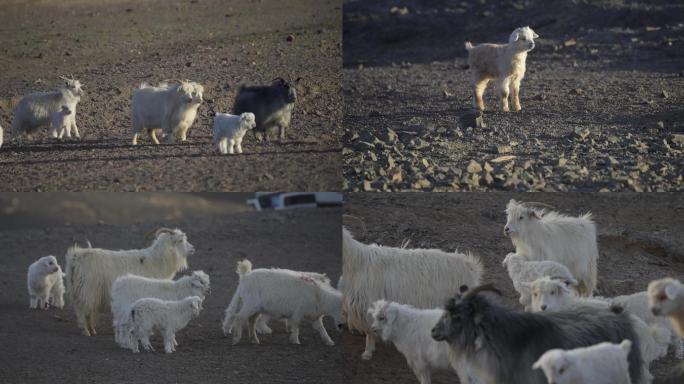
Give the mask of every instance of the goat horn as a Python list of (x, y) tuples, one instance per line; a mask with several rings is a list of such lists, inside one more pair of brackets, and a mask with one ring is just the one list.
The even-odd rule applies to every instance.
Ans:
[(463, 299), (467, 299), (472, 297), (476, 294), (480, 292), (484, 292), (489, 291), (493, 292), (500, 296), (503, 296), (502, 292), (499, 289), (495, 288), (493, 284), (489, 283), (474, 288), (466, 293), (463, 297)]
[(361, 219), (356, 216), (350, 215), (343, 215), (343, 224), (346, 218), (347, 219), (351, 219), (355, 220), (360, 224), (364, 235), (366, 234), (367, 230), (365, 223)]
[(529, 208), (533, 208), (537, 207), (544, 208), (552, 210), (555, 210), (555, 207), (551, 206), (551, 205), (539, 202), (523, 202), (521, 205), (524, 207)]
[(153, 229), (147, 232), (144, 237), (146, 241), (147, 240), (151, 240), (153, 233), (155, 238), (161, 233), (167, 232), (168, 233), (173, 233), (174, 231), (175, 230), (166, 227), (162, 227), (157, 229)]

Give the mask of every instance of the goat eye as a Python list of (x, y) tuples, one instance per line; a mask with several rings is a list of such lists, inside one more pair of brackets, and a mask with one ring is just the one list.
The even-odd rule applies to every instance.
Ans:
[(665, 294), (662, 294), (657, 298), (661, 301), (666, 300), (666, 298), (667, 298)]
[(553, 295), (556, 293), (552, 291), (550, 294)]
[(519, 219), (522, 220), (524, 219), (524, 216), (520, 216)]
[(378, 316), (378, 320), (383, 321), (385, 320), (385, 317), (384, 316), (380, 316), (379, 318)]
[(559, 369), (559, 374), (563, 374), (565, 370), (565, 368), (563, 367)]

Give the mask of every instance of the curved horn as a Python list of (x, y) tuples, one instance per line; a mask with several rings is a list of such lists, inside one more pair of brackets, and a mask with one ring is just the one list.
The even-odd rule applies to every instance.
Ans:
[(521, 206), (528, 208), (535, 208), (535, 207), (548, 209), (551, 210), (555, 210), (555, 207), (551, 206), (551, 205), (539, 202), (524, 202), (520, 204), (523, 205)]
[(165, 227), (159, 227), (161, 228), (151, 230), (146, 233), (145, 238), (147, 240), (151, 239), (153, 237), (150, 235), (154, 234), (154, 238), (158, 237), (160, 233), (165, 233), (163, 232), (169, 233), (173, 233), (174, 231), (175, 230)]
[(342, 217), (342, 221), (344, 226), (345, 219), (352, 219), (359, 223), (361, 227), (363, 232), (361, 233), (364, 235), (366, 234), (367, 230), (365, 223), (361, 219), (356, 216), (343, 214)]
[(493, 284), (489, 283), (487, 284), (481, 285), (472, 289), (466, 293), (463, 297), (463, 299), (467, 299), (472, 297), (476, 294), (480, 292), (486, 292), (488, 291), (493, 292), (500, 296), (503, 296), (502, 292), (499, 289), (495, 288)]

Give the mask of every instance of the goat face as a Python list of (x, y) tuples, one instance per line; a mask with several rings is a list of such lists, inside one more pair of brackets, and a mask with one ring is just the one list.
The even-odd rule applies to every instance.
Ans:
[(47, 257), (43, 257), (42, 266), (43, 271), (47, 274), (50, 274), (55, 273), (59, 271), (59, 267), (56, 258), (53, 256), (45, 256)]
[(681, 285), (676, 280), (669, 278), (663, 279), (651, 282), (648, 287), (648, 294), (650, 306), (652, 313), (657, 316), (664, 316), (677, 311), (678, 304), (676, 298), (680, 295), (684, 293), (684, 290)]
[(509, 38), (509, 44), (513, 45), (517, 51), (529, 51), (533, 50), (535, 46), (534, 39), (540, 37), (528, 26), (525, 27), (517, 28), (512, 33)]
[(192, 280), (191, 285), (196, 289), (200, 291), (203, 295), (207, 295), (211, 293), (210, 285), (209, 276), (202, 271), (194, 271), (192, 274)]
[(396, 308), (392, 306), (386, 300), (379, 300), (374, 302), (372, 306), (368, 311), (368, 312), (372, 319), (371, 330), (377, 334), (385, 341), (389, 338), (389, 334), (394, 321), (396, 318), (397, 312)]
[(554, 312), (559, 311), (565, 307), (565, 303), (573, 293), (570, 287), (572, 281), (565, 281), (545, 278), (541, 281), (535, 282), (530, 286), (531, 294), (531, 303), (532, 311), (537, 312), (541, 311)]
[(504, 228), (504, 235), (511, 237), (517, 236), (524, 231), (527, 226), (541, 219), (541, 216), (535, 209), (526, 207), (511, 198), (506, 208), (507, 218), (507, 222)]
[(470, 300), (462, 300), (458, 298), (452, 298), (447, 301), (444, 313), (436, 325), (432, 328), (431, 333), (432, 337), (437, 341), (445, 341), (453, 345), (457, 345), (461, 347), (466, 347), (474, 344), (477, 337), (477, 325), (475, 321), (477, 309), (475, 303)]
[(73, 79), (63, 78), (64, 82), (63, 87), (68, 90), (74, 95), (79, 97), (84, 95), (84, 93), (82, 89), (82, 85), (79, 80)]
[[(297, 98), (296, 90), (294, 86), (280, 77), (274, 80), (273, 86), (277, 88), (283, 94), (284, 98), (288, 104), (296, 102)], [(300, 80), (299, 78), (294, 81), (295, 84)]]
[(173, 247), (174, 247), (179, 254), (187, 256), (191, 256), (195, 252), (195, 248), (192, 244), (188, 242), (186, 234), (177, 229), (170, 234)]

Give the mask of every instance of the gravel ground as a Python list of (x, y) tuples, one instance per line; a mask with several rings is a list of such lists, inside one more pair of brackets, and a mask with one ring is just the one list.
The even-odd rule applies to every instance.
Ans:
[[(506, 254), (514, 249), (502, 232), (506, 219), (503, 211), (510, 197), (520, 200), (528, 199), (527, 195), (508, 193), (432, 193), (428, 194), (406, 193), (397, 194), (351, 193), (345, 195), (345, 213), (359, 217), (367, 225), (365, 236), (357, 226), (350, 227), (359, 240), (390, 246), (400, 246), (406, 239), (410, 240), (408, 247), (437, 248), (449, 251), (456, 249), (472, 252), (480, 257), (485, 267), (483, 281), (493, 283), (504, 292), (503, 302), (509, 306), (521, 309), (506, 271), (500, 264)], [(651, 280), (668, 276), (684, 279), (684, 245), (680, 235), (684, 229), (684, 197), (680, 194), (573, 194), (537, 194), (533, 200), (549, 203), (568, 215), (591, 210), (597, 223), (599, 239), (599, 290), (602, 295), (611, 296), (645, 290)], [(400, 354), (391, 346), (381, 343), (371, 361), (363, 361), (360, 356), (364, 348), (364, 338), (355, 336), (345, 344), (346, 376), (357, 383), (417, 383), (415, 377)], [(655, 362), (651, 367), (652, 374), (661, 379), (676, 363), (671, 351), (668, 356)], [(457, 381), (454, 373), (434, 375), (434, 383), (452, 383)]]
[[(160, 0), (138, 1), (48, 0), (30, 3), (13, 1), (3, 5), (0, 14), (0, 66), (4, 69), (0, 81), (0, 123), (5, 129), (5, 143), (0, 151), (0, 183), (5, 191), (72, 191), (76, 190), (151, 191), (339, 190), (341, 186), (341, 163), (340, 146), (342, 102), (341, 83), (341, 3), (337, 0), (247, 1), (199, 0), (167, 1)], [(277, 76), (303, 79), (297, 85), (298, 99), (285, 142), (257, 142), (251, 134), (245, 138), (243, 156), (219, 156), (212, 144), (212, 117), (214, 112), (229, 112), (240, 84), (268, 84)], [(205, 89), (205, 102), (201, 107), (186, 144), (153, 146), (146, 137), (138, 148), (131, 145), (130, 103), (132, 91), (143, 82), (156, 83), (166, 79), (185, 79), (201, 82)], [(55, 142), (44, 132), (31, 140), (10, 137), (13, 107), (23, 94), (56, 89), (59, 76), (71, 74), (85, 83), (86, 95), (78, 106), (77, 120), (83, 139)]]
[[(441, 0), (426, 3), (415, 0), (366, 2), (349, 0), (344, 7), (344, 115), (343, 156), (346, 191), (397, 191), (408, 190), (459, 191), (466, 190), (573, 191), (674, 191), (683, 189), (684, 150), (684, 71), (684, 4), (673, 1), (630, 2), (617, 0), (570, 2), (533, 0), (509, 2), (497, 1), (466, 2)], [(501, 112), (491, 83), (485, 95), (484, 128), (474, 128), (467, 55), (462, 42), (506, 42), (514, 27), (529, 25), (541, 36), (527, 60), (527, 71), (521, 87), (522, 112)]]
[[(40, 209), (42, 195), (1, 195), (4, 208), (14, 199), (14, 212), (0, 211), (0, 246), (3, 256), (0, 260), (0, 362), (0, 383), (184, 383), (200, 381), (206, 383), (342, 383), (345, 362), (342, 348), (325, 346), (310, 326), (302, 326), (300, 338), (303, 345), (290, 345), (282, 324), (273, 321), (274, 335), (261, 337), (261, 346), (245, 341), (234, 347), (221, 332), (221, 319), (238, 281), (235, 271), (235, 262), (247, 256), (256, 267), (277, 267), (326, 273), (336, 282), (341, 269), (340, 250), (340, 208), (306, 209), (278, 213), (245, 211), (243, 196), (180, 196), (176, 194), (148, 195), (111, 194), (106, 200), (94, 195), (50, 195), (55, 211), (49, 214)], [(100, 317), (97, 336), (81, 337), (69, 299), (65, 309), (29, 310), (26, 286), (26, 269), (36, 258), (53, 253), (64, 267), (64, 251), (74, 240), (82, 242), (87, 238), (97, 247), (120, 249), (146, 246), (145, 234), (161, 226), (176, 226), (185, 231), (197, 251), (189, 260), (190, 270), (202, 269), (211, 276), (212, 293), (204, 302), (202, 314), (177, 335), (179, 346), (174, 354), (166, 355), (162, 352), (134, 354), (114, 344), (110, 314)], [(23, 220), (19, 227), (6, 228), (7, 221), (32, 215), (33, 221)], [(342, 336), (326, 318), (326, 325), (333, 340), (340, 342)], [(157, 351), (163, 351), (160, 338), (152, 338)], [(128, 207), (144, 205), (148, 208), (133, 210)], [(95, 221), (89, 212), (96, 212)]]

